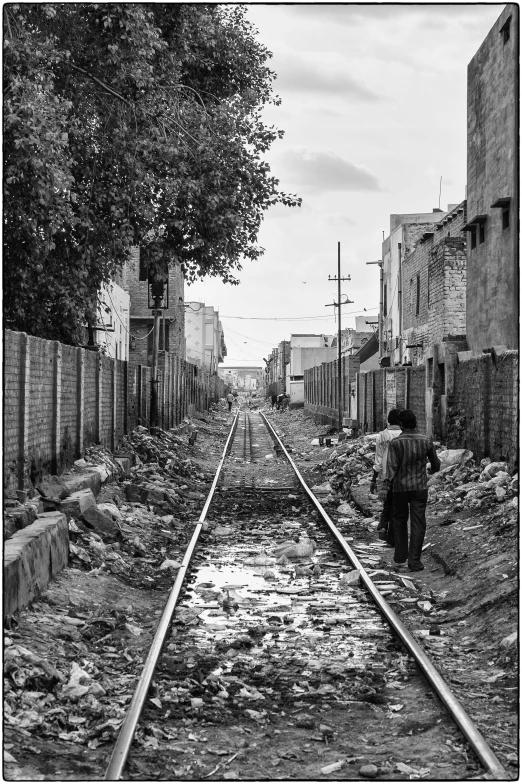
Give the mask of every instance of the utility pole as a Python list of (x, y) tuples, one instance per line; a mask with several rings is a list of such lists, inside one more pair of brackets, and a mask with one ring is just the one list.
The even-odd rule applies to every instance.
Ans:
[(342, 364), (341, 341), (341, 304), (348, 304), (352, 302), (347, 297), (346, 301), (341, 303), (341, 281), (351, 281), (351, 276), (341, 278), (341, 257), (340, 242), (338, 242), (338, 272), (337, 277), (328, 276), (328, 281), (337, 281), (338, 285), (338, 301), (325, 306), (338, 307), (338, 424), (340, 432), (343, 426), (343, 383)]

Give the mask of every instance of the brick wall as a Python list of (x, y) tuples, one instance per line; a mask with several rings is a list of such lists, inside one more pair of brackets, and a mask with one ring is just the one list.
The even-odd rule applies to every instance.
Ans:
[(57, 469), (60, 470), (64, 466), (69, 465), (75, 460), (75, 447), (77, 439), (78, 399), (78, 356), (80, 349), (66, 345), (61, 345), (61, 393), (60, 416), (60, 443)]
[[(139, 424), (149, 425), (151, 368), (112, 359), (95, 352), (29, 336), (23, 333), (6, 330), (4, 336), (4, 490), (8, 493), (29, 487), (47, 474), (62, 472), (81, 456), (85, 447), (99, 442), (114, 451), (123, 435)], [(159, 426), (171, 427), (180, 422), (185, 415), (205, 408), (225, 394), (222, 380), (203, 374), (195, 376), (193, 365), (168, 353), (160, 352)]]
[(422, 344), (422, 346), (404, 350), (404, 359), (415, 365), (426, 364), (427, 349), (430, 345), (442, 341), (449, 335), (464, 335), (466, 330), (466, 240), (462, 230), (467, 218), (465, 200), (436, 223), (432, 224), (429, 230), (434, 232), (432, 236), (419, 240), (415, 248), (403, 261), (403, 328), (406, 339), (405, 343), (412, 346)]
[(447, 442), (450, 447), (464, 447), (472, 450), (477, 458), (489, 457), (495, 460), (506, 460), (513, 466), (518, 459), (518, 352), (508, 351), (496, 358), (491, 354), (485, 354), (460, 361), (455, 372), (453, 395), (448, 396), (447, 427)]

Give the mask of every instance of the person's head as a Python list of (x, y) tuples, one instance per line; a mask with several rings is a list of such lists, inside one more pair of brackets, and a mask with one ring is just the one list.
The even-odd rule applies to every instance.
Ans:
[(402, 429), (415, 429), (417, 425), (416, 417), (413, 411), (408, 409), (398, 412), (398, 423)]
[(387, 420), (390, 425), (397, 425), (399, 424), (398, 417), (399, 412), (400, 414), (400, 409), (393, 409), (388, 413), (388, 417)]

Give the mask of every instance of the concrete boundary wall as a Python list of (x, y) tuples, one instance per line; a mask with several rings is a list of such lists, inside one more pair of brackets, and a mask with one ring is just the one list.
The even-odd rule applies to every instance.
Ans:
[(394, 408), (404, 409), (409, 408), (416, 414), (419, 430), (426, 431), (426, 375), (424, 366), (398, 366), (400, 367), (383, 368), (358, 374), (357, 381), (357, 421), (361, 432), (376, 432), (385, 428), (389, 411)]
[(519, 396), (519, 360), (517, 351), (511, 350), (500, 354), (490, 353), (460, 359), (456, 369), (452, 396), (448, 396), (446, 425), (448, 446), (468, 448), (473, 451), (477, 459), (489, 457), (494, 460), (505, 460), (513, 467), (518, 460)]
[[(4, 333), (4, 491), (8, 493), (29, 488), (47, 474), (60, 474), (83, 454), (85, 447), (94, 444), (101, 444), (114, 451), (122, 437), (139, 425), (148, 426), (150, 413), (151, 368), (107, 357), (100, 353), (31, 336), (6, 329)], [(224, 395), (224, 384), (217, 376), (210, 377), (195, 366), (166, 352), (159, 352), (158, 425), (166, 430), (180, 423), (184, 416), (206, 408)]]
[[(338, 425), (338, 359), (304, 370), (304, 409), (313, 414), (325, 424)], [(350, 400), (351, 388), (356, 379), (360, 366), (360, 358), (353, 356), (342, 357), (343, 391), (342, 409), (345, 417), (350, 416), (351, 405)]]
[[(498, 350), (472, 357), (471, 352), (461, 352), (455, 355), (455, 362), (448, 363), (437, 409), (437, 417), (433, 416), (434, 398), (433, 378), (427, 378), (426, 366), (401, 366), (356, 373), (353, 367), (349, 374), (345, 369), (345, 415), (357, 420), (360, 433), (377, 432), (386, 426), (387, 412), (393, 408), (409, 408), (416, 414), (419, 430), (446, 444), (450, 448), (467, 448), (473, 452), (477, 461), (489, 456), (493, 460), (506, 460), (513, 468), (518, 462), (519, 361), (517, 350)], [(305, 409), (317, 416), (322, 423), (337, 424), (337, 397), (336, 363), (332, 362), (305, 371)]]

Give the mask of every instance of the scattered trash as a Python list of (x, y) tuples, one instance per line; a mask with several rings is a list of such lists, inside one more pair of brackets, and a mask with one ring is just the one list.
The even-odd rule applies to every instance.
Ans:
[(361, 574), (359, 570), (355, 569), (343, 575), (340, 580), (340, 586), (353, 586), (358, 585), (360, 580)]
[(161, 569), (159, 570), (174, 569), (178, 569), (181, 567), (181, 563), (175, 560), (171, 560), (167, 559), (167, 560), (163, 561), (159, 568)]
[(340, 770), (345, 764), (345, 760), (341, 760), (339, 761), (325, 766), (320, 769), (322, 774), (327, 775), (333, 772)]

